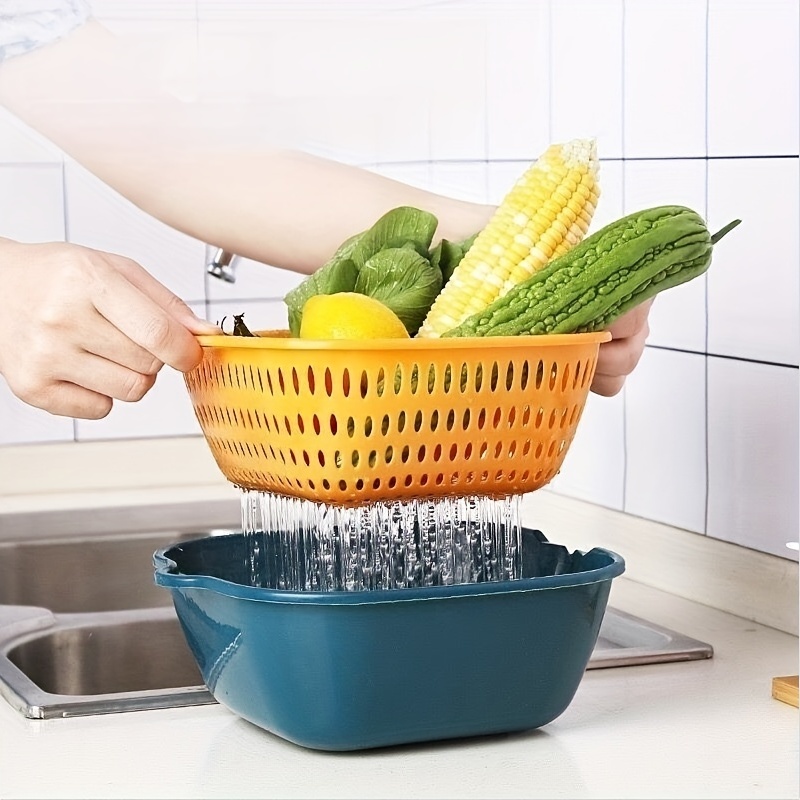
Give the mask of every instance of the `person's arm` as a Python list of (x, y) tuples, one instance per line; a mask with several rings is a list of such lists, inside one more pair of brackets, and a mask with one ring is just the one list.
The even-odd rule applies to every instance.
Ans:
[(495, 209), (489, 205), (470, 203), (425, 191), (365, 170), (281, 147), (277, 141), (263, 145), (254, 142), (255, 136), (240, 127), (235, 109), (180, 101), (163, 90), (117, 38), (92, 20), (65, 38), (0, 66), (0, 102), (108, 184), (148, 213), (195, 238), (258, 261), (304, 273), (315, 271), (346, 238), (371, 226), (380, 215), (397, 206), (410, 205), (429, 210), (440, 220), (436, 238), (465, 239), (483, 227)]
[[(437, 237), (461, 241), (484, 227), (494, 211), (494, 206), (465, 202), (424, 191), (360, 169), (279, 147), (259, 146), (231, 110), (180, 101), (160, 89), (141, 63), (127, 55), (123, 44), (96, 22), (90, 21), (60, 41), (0, 65), (0, 102), (143, 210), (175, 228), (201, 240), (255, 260), (304, 273), (315, 271), (347, 237), (370, 226), (382, 213), (402, 204), (427, 209), (439, 218)], [(647, 333), (647, 305), (612, 325), (613, 341), (601, 347), (593, 390), (602, 395), (616, 394), (642, 354)]]

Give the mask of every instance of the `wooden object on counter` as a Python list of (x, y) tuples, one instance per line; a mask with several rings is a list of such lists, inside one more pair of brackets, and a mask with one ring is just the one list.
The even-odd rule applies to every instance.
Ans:
[(772, 697), (788, 704), (798, 707), (798, 676), (784, 676), (773, 678), (772, 685)]

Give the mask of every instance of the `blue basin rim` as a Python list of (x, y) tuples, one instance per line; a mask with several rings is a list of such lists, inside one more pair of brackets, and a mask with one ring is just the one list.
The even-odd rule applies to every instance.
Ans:
[(520, 593), (596, 583), (610, 580), (625, 572), (625, 560), (615, 552), (602, 548), (593, 548), (587, 552), (577, 551), (569, 553), (562, 546), (549, 543), (540, 531), (522, 529), (523, 537), (534, 537), (543, 547), (560, 549), (563, 553), (562, 562), (566, 561), (568, 571), (557, 574), (542, 575), (507, 581), (473, 583), (445, 586), (420, 587), (365, 591), (289, 591), (252, 586), (205, 574), (185, 574), (180, 571), (181, 554), (193, 548), (211, 546), (219, 548), (221, 561), (228, 548), (224, 546), (228, 541), (241, 543), (246, 534), (235, 533), (206, 537), (160, 548), (153, 556), (155, 583), (169, 589), (207, 589), (230, 597), (266, 603), (295, 604), (353, 605), (422, 601), (452, 597)]

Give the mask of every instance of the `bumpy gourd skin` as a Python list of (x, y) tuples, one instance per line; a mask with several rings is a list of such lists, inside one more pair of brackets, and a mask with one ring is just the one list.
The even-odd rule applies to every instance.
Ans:
[(627, 216), (601, 229), (479, 313), (469, 318), (444, 336), (506, 336), (579, 332), (601, 330), (622, 314), (660, 291), (687, 281), (705, 272), (710, 263), (714, 243), (703, 219), (692, 209), (681, 206), (659, 206)]

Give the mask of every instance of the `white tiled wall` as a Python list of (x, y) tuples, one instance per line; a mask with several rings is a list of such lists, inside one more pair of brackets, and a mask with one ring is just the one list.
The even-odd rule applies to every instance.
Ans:
[(64, 167), (65, 205), (67, 216), (67, 233), (69, 240), (103, 251), (123, 254), (137, 261), (162, 283), (188, 302), (203, 302), (205, 298), (204, 275), (201, 266), (205, 257), (205, 245), (170, 228), (154, 218), (144, 214), (135, 206), (73, 161), (67, 160)]
[[(285, 130), (315, 150), (413, 184), (472, 200), (498, 202), (516, 177), (550, 142), (573, 136), (597, 136), (601, 160), (602, 195), (593, 227), (657, 203), (693, 206), (715, 230), (736, 217), (744, 222), (719, 248), (709, 275), (658, 296), (651, 314), (651, 336), (639, 366), (617, 398), (591, 397), (564, 467), (548, 489), (788, 558), (797, 557), (784, 545), (798, 536), (798, 360), (800, 356), (800, 21), (797, 0), (450, 0), (341, 0), (324, 4), (307, 0), (124, 2), (94, 0), (95, 14), (118, 34), (137, 42), (147, 63), (182, 97), (227, 97), (255, 128), (282, 108)], [(300, 277), (240, 259), (236, 284), (226, 284), (204, 274), (211, 249), (147, 217), (61, 154), (59, 150), (0, 110), (0, 234), (26, 240), (70, 240), (132, 256), (212, 320), (241, 311), (264, 328), (286, 324), (282, 296)], [(178, 376), (164, 373), (144, 402), (116, 408), (105, 421), (75, 423), (24, 407), (0, 384), (0, 444), (198, 434)]]
[(623, 30), (624, 0), (572, 0), (568, 2), (552, 2), (550, 10), (550, 135), (553, 140), (569, 139), (578, 136), (596, 136), (605, 158), (620, 158), (623, 154), (623, 97), (624, 93)]

